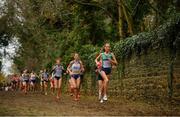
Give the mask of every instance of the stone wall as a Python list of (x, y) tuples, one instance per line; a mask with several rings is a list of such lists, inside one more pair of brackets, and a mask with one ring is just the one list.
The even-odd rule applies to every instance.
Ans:
[[(115, 69), (114, 69), (110, 83), (109, 88), (109, 93), (113, 95), (122, 96), (126, 97), (127, 98), (138, 99), (136, 98), (142, 99), (146, 98), (153, 99), (157, 99), (168, 98), (168, 85), (168, 76), (169, 72), (170, 58), (169, 51), (165, 49), (161, 50), (156, 50), (150, 51), (143, 55), (139, 56), (134, 55), (129, 58), (129, 60), (125, 60), (125, 62), (124, 77), (120, 77), (119, 72)], [(173, 65), (173, 80), (172, 84), (173, 90), (173, 97), (180, 97), (180, 55), (178, 51)]]
[(178, 53), (176, 57), (174, 62), (173, 77), (173, 96), (179, 98), (180, 98), (180, 51), (178, 51)]

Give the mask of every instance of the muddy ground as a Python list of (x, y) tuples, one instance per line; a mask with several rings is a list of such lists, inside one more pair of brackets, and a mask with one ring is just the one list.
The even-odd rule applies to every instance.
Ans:
[(108, 101), (102, 104), (100, 104), (96, 96), (85, 96), (81, 95), (81, 100), (77, 102), (72, 100), (71, 96), (67, 94), (63, 94), (61, 100), (57, 101), (51, 93), (46, 96), (38, 92), (34, 93), (29, 93), (26, 95), (21, 92), (14, 92), (10, 91), (6, 92), (4, 91), (0, 91), (0, 115), (14, 115), (18, 116), (25, 115), (66, 115), (79, 116), (84, 115), (84, 116), (88, 115), (93, 116), (100, 116), (105, 115), (109, 116), (116, 115), (142, 115), (140, 116), (149, 115), (179, 115), (180, 117), (180, 107), (178, 103), (174, 104), (170, 104), (156, 103), (151, 104), (141, 101), (132, 101), (122, 98), (118, 97), (109, 97)]

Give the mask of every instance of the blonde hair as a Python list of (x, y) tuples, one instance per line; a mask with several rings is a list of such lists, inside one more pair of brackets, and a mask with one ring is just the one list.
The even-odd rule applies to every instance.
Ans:
[(78, 53), (76, 51), (74, 54), (74, 58), (76, 54), (78, 57), (77, 59), (80, 60), (80, 57)]

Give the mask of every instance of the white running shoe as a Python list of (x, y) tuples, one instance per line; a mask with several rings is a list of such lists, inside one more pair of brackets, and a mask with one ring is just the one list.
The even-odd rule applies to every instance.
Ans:
[(103, 100), (106, 101), (108, 100), (106, 94), (104, 97), (103, 95)]
[(100, 103), (103, 103), (103, 99), (102, 100), (101, 98)]

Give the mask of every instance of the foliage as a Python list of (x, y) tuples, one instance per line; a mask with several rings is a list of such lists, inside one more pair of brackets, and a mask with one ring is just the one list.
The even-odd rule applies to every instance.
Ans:
[[(23, 70), (25, 68), (36, 71), (45, 68), (51, 69), (52, 65), (54, 64), (57, 57), (62, 57), (62, 64), (66, 67), (72, 59), (72, 53), (77, 52), (80, 54), (81, 58), (84, 63), (87, 70), (93, 69), (95, 65), (94, 60), (105, 41), (112, 43), (113, 50), (118, 58), (122, 58), (130, 56), (134, 52), (140, 54), (150, 48), (157, 48), (161, 46), (165, 47), (169, 42), (169, 37), (166, 41), (166, 36), (170, 29), (164, 30), (169, 26), (163, 26), (154, 31), (148, 32), (142, 32), (141, 28), (143, 24), (145, 28), (150, 28), (144, 24), (144, 19), (148, 14), (162, 21), (157, 22), (153, 22), (157, 29), (159, 22), (165, 22), (177, 12), (176, 7), (178, 7), (168, 0), (161, 5), (158, 3), (163, 0), (151, 2), (151, 0), (128, 0), (126, 1), (120, 0), (121, 5), (115, 0), (74, 0), (70, 1), (66, 0), (18, 0), (14, 1), (10, 0), (5, 1), (3, 17), (0, 18), (2, 24), (3, 30), (0, 30), (0, 34), (9, 38), (4, 42), (13, 37), (17, 37), (20, 47), (13, 59), (16, 66), (19, 71)], [(128, 27), (132, 28), (133, 34), (140, 33), (129, 38)], [(120, 38), (119, 31), (121, 28), (124, 33), (124, 39)], [(122, 20), (123, 25), (119, 25), (119, 20)], [(0, 35), (2, 43), (4, 38)], [(120, 16), (122, 10), (124, 15)], [(165, 11), (165, 16), (161, 13)], [(149, 23), (152, 19), (148, 19)], [(155, 40), (157, 36), (158, 40)]]
[(153, 31), (147, 32), (143, 32), (128, 38), (120, 41), (115, 44), (113, 50), (119, 59), (127, 58), (130, 57), (134, 52), (137, 56), (138, 55), (144, 54), (148, 49), (154, 49), (169, 48), (173, 45), (177, 47), (178, 47), (178, 43), (179, 44), (177, 40), (179, 35), (179, 30), (180, 16), (178, 13), (175, 17), (171, 18), (165, 23), (164, 24), (159, 26), (158, 28)]
[(1, 71), (0, 74), (0, 83), (3, 83), (5, 81), (5, 77), (3, 73)]

